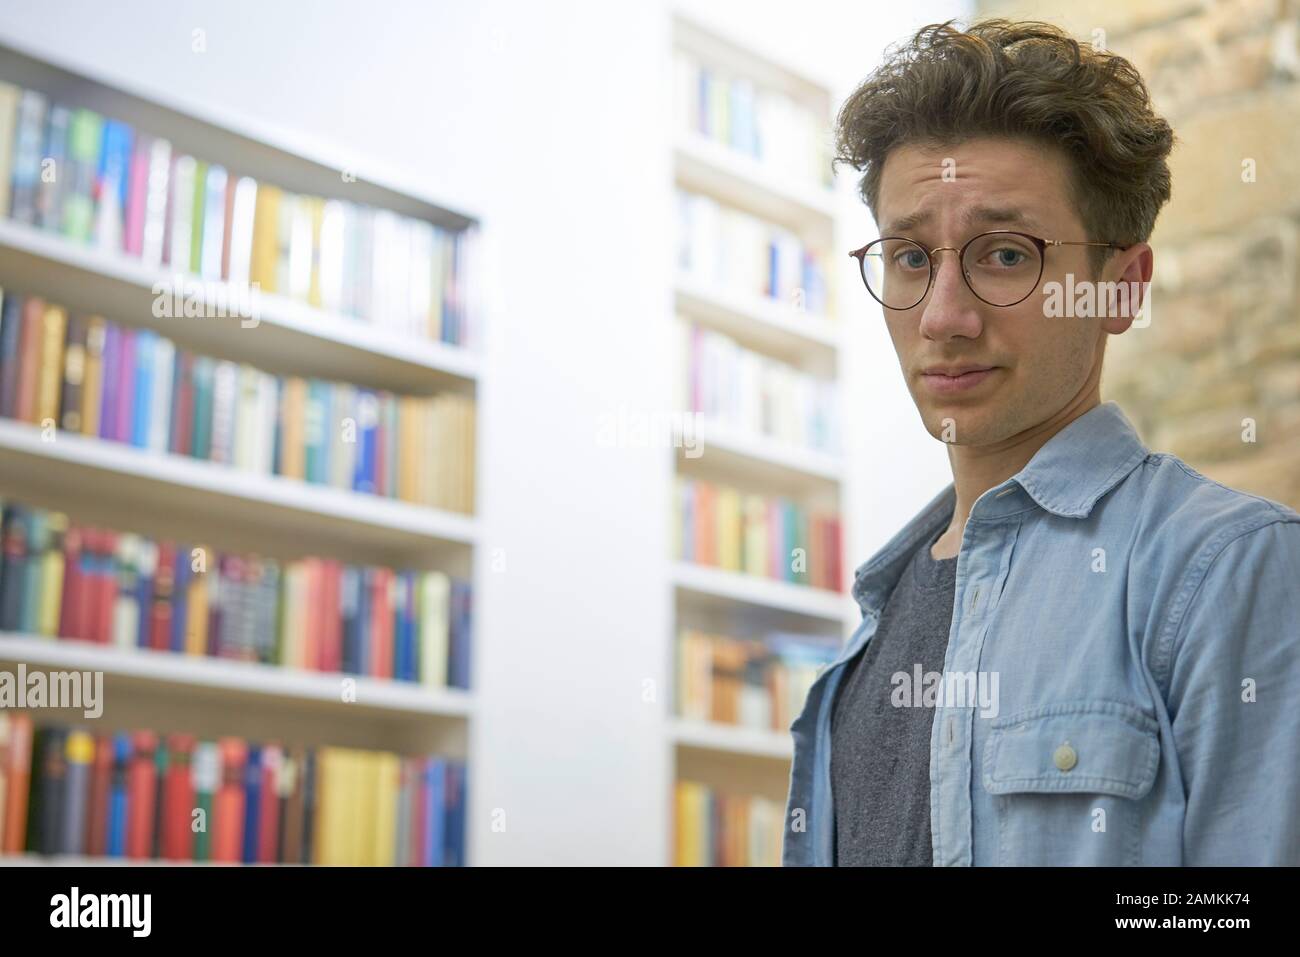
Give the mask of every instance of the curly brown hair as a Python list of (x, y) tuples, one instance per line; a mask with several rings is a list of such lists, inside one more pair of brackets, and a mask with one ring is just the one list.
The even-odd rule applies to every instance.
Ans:
[[(1153, 112), (1146, 85), (1127, 59), (1081, 44), (1057, 27), (1043, 22), (985, 19), (962, 31), (950, 21), (921, 28), (910, 40), (887, 50), (885, 60), (845, 101), (837, 117), (835, 168), (844, 162), (863, 173), (858, 191), (875, 216), (882, 169), (890, 149), (903, 144), (948, 145), (980, 135), (1011, 136), (1041, 142), (1063, 150), (1072, 170), (1072, 199), (1090, 239), (1127, 245), (1148, 240), (1158, 212), (1172, 194), (1167, 158), (1175, 140), (1169, 124)], [(1112, 250), (1097, 248), (1089, 251), (1093, 270), (1098, 272)]]

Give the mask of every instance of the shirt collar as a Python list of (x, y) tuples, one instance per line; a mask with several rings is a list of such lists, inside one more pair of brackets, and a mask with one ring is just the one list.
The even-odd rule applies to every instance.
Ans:
[[(972, 517), (989, 518), (1024, 507), (1005, 497), (1018, 486), (1040, 508), (1065, 518), (1086, 518), (1098, 501), (1145, 459), (1149, 452), (1116, 402), (1103, 402), (1075, 419), (1048, 440), (1018, 473), (982, 494), (972, 508)], [(852, 595), (865, 615), (877, 616), (911, 556), (922, 541), (929, 543), (951, 519), (955, 504), (955, 487), (951, 482), (873, 557), (856, 569)]]

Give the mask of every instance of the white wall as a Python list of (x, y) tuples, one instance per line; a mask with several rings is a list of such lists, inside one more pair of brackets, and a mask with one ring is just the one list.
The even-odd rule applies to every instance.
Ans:
[[(667, 408), (670, 241), (667, 0), (616, 3), (582, 0), (393, 3), (138, 0), (109, 6), (97, 0), (9, 0), (0, 11), (0, 37), (89, 66), (100, 76), (285, 128), (396, 170), (436, 196), (483, 219), (488, 239), (490, 329), (481, 399), (484, 530), (474, 672), (480, 704), (473, 726), (471, 854), (476, 864), (661, 863), (667, 859), (669, 798), (660, 704), (644, 699), (647, 679), (666, 687), (671, 613), (666, 581), (669, 458), (662, 449), (606, 449), (594, 439), (603, 412)], [(921, 431), (880, 319), (844, 255), (839, 274), (852, 350), (846, 407), (856, 481), (847, 500), (857, 517), (849, 535), (850, 565), (861, 562), (948, 479), (943, 451)], [(885, 42), (958, 9), (953, 3), (912, 4), (905, 12), (860, 4), (727, 1), (682, 5), (694, 18), (847, 91), (874, 64)], [(852, 198), (851, 173), (845, 176), (846, 236), (863, 243), (873, 227)], [(206, 53), (190, 49), (194, 29), (206, 31)], [(491, 830), (503, 811), (505, 832)]]

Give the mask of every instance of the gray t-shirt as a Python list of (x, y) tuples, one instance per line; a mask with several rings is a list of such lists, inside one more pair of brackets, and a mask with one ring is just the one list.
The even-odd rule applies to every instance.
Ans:
[(933, 862), (930, 817), (930, 743), (934, 711), (932, 707), (894, 707), (890, 699), (898, 685), (890, 680), (896, 672), (906, 673), (914, 703), (920, 703), (922, 688), (914, 686), (915, 665), (920, 664), (922, 673), (943, 672), (952, 614), (957, 558), (934, 560), (929, 549), (941, 532), (917, 549), (886, 603), (874, 637), (845, 667), (832, 716), (831, 772), (837, 866), (931, 866)]

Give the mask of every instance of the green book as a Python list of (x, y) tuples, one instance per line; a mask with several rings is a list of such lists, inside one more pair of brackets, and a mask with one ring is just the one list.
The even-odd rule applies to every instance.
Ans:
[(190, 271), (198, 275), (201, 271), (201, 260), (206, 189), (208, 163), (196, 160), (194, 172), (194, 185), (191, 209)]
[(94, 187), (101, 148), (103, 119), (98, 113), (85, 109), (78, 109), (72, 115), (68, 131), (67, 176), (62, 213), (62, 226), (65, 235), (76, 241), (89, 242), (93, 234), (94, 212)]
[(192, 456), (202, 460), (209, 460), (211, 456), (213, 405), (213, 391), (215, 360), (206, 356), (197, 356), (194, 363), (193, 376), (194, 389), (193, 408), (194, 419), (192, 431)]

